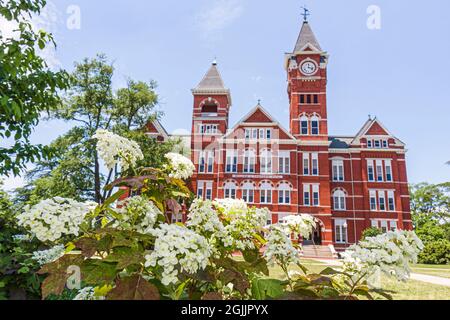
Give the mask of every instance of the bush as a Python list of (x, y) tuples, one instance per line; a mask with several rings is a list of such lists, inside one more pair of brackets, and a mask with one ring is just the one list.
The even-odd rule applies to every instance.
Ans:
[(450, 241), (445, 239), (441, 239), (436, 241), (432, 241), (425, 244), (424, 250), (422, 252), (419, 256), (419, 262), (425, 264), (436, 264), (440, 265), (445, 264), (450, 264)]
[(362, 240), (366, 240), (364, 239), (371, 237), (375, 237), (384, 233), (381, 230), (381, 229), (373, 227), (371, 227), (363, 231), (362, 236)]

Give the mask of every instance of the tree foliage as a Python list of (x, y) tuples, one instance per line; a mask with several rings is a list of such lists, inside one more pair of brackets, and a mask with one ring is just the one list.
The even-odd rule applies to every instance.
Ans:
[(17, 24), (17, 29), (12, 37), (7, 37), (0, 33), (0, 138), (7, 139), (10, 146), (0, 147), (0, 174), (8, 175), (12, 174), (18, 175), (28, 162), (45, 158), (50, 155), (50, 150), (40, 145), (32, 145), (29, 139), (33, 129), (37, 124), (42, 113), (58, 107), (61, 103), (58, 92), (67, 88), (69, 84), (69, 77), (65, 71), (54, 72), (50, 70), (44, 59), (39, 56), (39, 51), (50, 45), (55, 45), (52, 35), (42, 30), (35, 32), (30, 22), (31, 14), (38, 14), (47, 2), (43, 0), (30, 1), (26, 0), (18, 0), (12, 1), (0, 0), (0, 17)]

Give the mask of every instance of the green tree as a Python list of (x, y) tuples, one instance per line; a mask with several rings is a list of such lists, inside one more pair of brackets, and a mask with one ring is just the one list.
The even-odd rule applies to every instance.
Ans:
[(363, 240), (370, 237), (375, 237), (384, 233), (382, 231), (380, 228), (372, 227), (371, 227), (366, 229), (365, 229), (362, 234), (362, 240)]
[(58, 92), (67, 88), (69, 84), (69, 77), (65, 71), (54, 72), (50, 70), (44, 59), (39, 56), (39, 51), (50, 45), (55, 45), (52, 35), (42, 30), (38, 32), (34, 31), (30, 22), (30, 14), (39, 14), (41, 10), (46, 4), (46, 0), (16, 0), (12, 1), (6, 0), (0, 0), (0, 16), (10, 22), (17, 24), (17, 29), (12, 37), (5, 37), (0, 31), (0, 137), (4, 139), (11, 138), (10, 146), (0, 147), (0, 175), (18, 175), (28, 162), (50, 156), (50, 150), (39, 145), (32, 145), (29, 140), (33, 127), (38, 124), (41, 113), (58, 107), (61, 103)]
[(113, 131), (136, 141), (140, 145), (145, 157), (138, 165), (144, 167), (160, 167), (164, 160), (164, 154), (170, 151), (176, 142), (160, 143), (145, 134), (144, 129), (148, 121), (160, 116), (155, 110), (158, 98), (155, 92), (156, 84), (153, 80), (148, 83), (128, 80), (127, 86), (114, 92), (112, 88), (113, 67), (104, 55), (99, 55), (93, 59), (86, 59), (82, 62), (75, 65), (75, 70), (72, 75), (74, 82), (74, 87), (69, 91), (64, 107), (54, 112), (52, 117), (76, 123), (75, 127), (54, 141), (49, 147), (57, 151), (53, 157), (44, 161), (39, 161), (34, 169), (27, 174), (28, 185), (16, 191), (16, 202), (33, 204), (45, 199), (56, 196), (71, 198), (77, 200), (94, 200), (101, 203), (111, 194), (101, 190), (103, 186), (112, 182), (120, 173), (111, 171), (105, 175), (101, 168), (94, 142), (91, 138), (97, 129), (104, 129)]

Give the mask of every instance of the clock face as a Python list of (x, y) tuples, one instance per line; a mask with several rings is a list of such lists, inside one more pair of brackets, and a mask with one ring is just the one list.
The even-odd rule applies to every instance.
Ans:
[(317, 67), (315, 63), (311, 61), (307, 61), (303, 63), (302, 62), (300, 69), (303, 74), (307, 75), (311, 75), (315, 73), (317, 69)]

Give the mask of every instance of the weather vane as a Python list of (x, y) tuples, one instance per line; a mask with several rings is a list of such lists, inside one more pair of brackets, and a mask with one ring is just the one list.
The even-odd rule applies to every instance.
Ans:
[(304, 13), (303, 11), (302, 16), (304, 17), (304, 21), (307, 22), (308, 20), (308, 16), (310, 16), (310, 10), (305, 7), (307, 6), (304, 6), (300, 8), (303, 9)]

